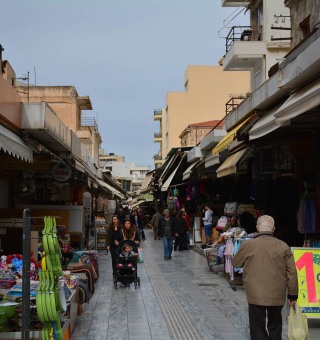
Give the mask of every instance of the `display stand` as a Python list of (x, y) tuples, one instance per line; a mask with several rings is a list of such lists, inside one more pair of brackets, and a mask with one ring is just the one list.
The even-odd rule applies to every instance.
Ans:
[(29, 330), (30, 318), (30, 265), (31, 231), (31, 222), (30, 218), (31, 216), (30, 209), (24, 209), (23, 214), (23, 259), (22, 282), (22, 290), (25, 294), (22, 294), (22, 323), (21, 332), (22, 340), (29, 340), (30, 338)]
[(106, 231), (106, 221), (104, 217), (101, 218), (97, 217), (95, 219), (96, 237), (96, 249), (99, 250), (107, 250), (106, 237), (107, 232)]

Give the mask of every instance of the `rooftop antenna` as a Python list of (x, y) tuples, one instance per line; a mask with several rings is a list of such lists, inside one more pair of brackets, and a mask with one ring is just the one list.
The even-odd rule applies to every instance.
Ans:
[(34, 65), (34, 75), (35, 83), (35, 87), (37, 85), (36, 78), (36, 69)]

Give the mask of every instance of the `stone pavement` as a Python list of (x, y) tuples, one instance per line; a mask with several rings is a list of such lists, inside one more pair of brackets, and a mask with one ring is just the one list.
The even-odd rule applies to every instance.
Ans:
[[(151, 230), (146, 230), (146, 239), (142, 245), (144, 251), (145, 263), (138, 265), (138, 274), (141, 280), (141, 287), (136, 289), (132, 283), (130, 287), (124, 287), (119, 282), (117, 291), (113, 285), (110, 255), (103, 253), (99, 254), (100, 278), (97, 283), (95, 293), (89, 304), (84, 305), (83, 314), (77, 318), (76, 327), (72, 335), (72, 339), (81, 340), (113, 340), (142, 340), (146, 339), (165, 340), (173, 339), (190, 340), (210, 339), (237, 340), (249, 338), (247, 307), (245, 295), (243, 288), (238, 286), (236, 291), (232, 290), (221, 272), (214, 274), (210, 272), (204, 257), (196, 251), (190, 250), (179, 252), (174, 252), (171, 261), (163, 261), (163, 241), (154, 241)], [(311, 320), (310, 325), (310, 340), (320, 338), (320, 328), (319, 321)], [(283, 339), (287, 339), (287, 322), (284, 321)]]

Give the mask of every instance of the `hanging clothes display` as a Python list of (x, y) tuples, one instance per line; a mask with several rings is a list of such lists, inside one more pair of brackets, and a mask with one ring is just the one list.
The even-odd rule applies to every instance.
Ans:
[(297, 228), (300, 233), (309, 234), (320, 233), (320, 198), (315, 198), (301, 197), (299, 204), (299, 208), (297, 214)]

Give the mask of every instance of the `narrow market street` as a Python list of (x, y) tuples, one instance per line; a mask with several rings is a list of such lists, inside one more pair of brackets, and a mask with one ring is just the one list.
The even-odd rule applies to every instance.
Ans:
[[(154, 241), (150, 230), (146, 230), (147, 239), (143, 244), (145, 263), (138, 265), (138, 273), (141, 279), (141, 287), (136, 289), (132, 283), (130, 287), (124, 287), (121, 283), (115, 291), (112, 280), (111, 257), (102, 252), (99, 257), (100, 273), (100, 278), (97, 283), (95, 293), (89, 304), (84, 305), (84, 313), (77, 318), (75, 330), (72, 335), (72, 339), (82, 340), (123, 339), (135, 340), (150, 339), (162, 340), (177, 339), (218, 339), (233, 340), (248, 339), (249, 334), (246, 298), (243, 287), (238, 286), (236, 291), (232, 290), (220, 271), (217, 275), (209, 271), (205, 258), (193, 249), (181, 252), (174, 252), (171, 261), (163, 261), (163, 246), (162, 241)], [(310, 330), (310, 339), (320, 339), (320, 328), (313, 328), (318, 323), (314, 320), (309, 324)], [(284, 321), (283, 334), (283, 339), (287, 339), (287, 323)]]

